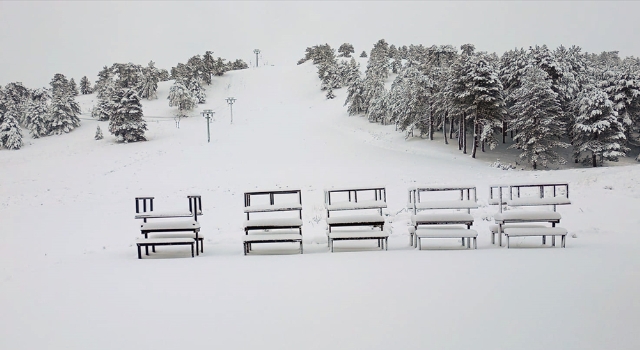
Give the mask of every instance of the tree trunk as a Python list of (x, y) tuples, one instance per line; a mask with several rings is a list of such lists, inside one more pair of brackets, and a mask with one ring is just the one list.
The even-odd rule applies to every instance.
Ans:
[[(595, 152), (593, 150), (592, 153), (592, 165), (593, 167), (597, 167), (597, 157)], [(598, 138), (598, 134), (597, 132), (594, 136), (594, 140), (597, 140)]]
[(533, 166), (533, 170), (536, 170), (537, 168), (536, 160), (535, 162), (534, 160), (532, 164)]
[(433, 141), (433, 137), (434, 131), (433, 132), (434, 127), (433, 108), (433, 103), (430, 103), (430, 107), (429, 124), (429, 139)]
[(466, 119), (466, 114), (463, 114), (462, 126), (462, 130), (463, 148), (463, 154), (467, 154), (467, 142)]
[(481, 143), (481, 151), (484, 152), (485, 152), (485, 140), (482, 140)]
[(459, 117), (458, 128), (458, 144), (459, 150), (462, 150), (463, 142), (462, 130), (463, 124), (461, 120), (461, 117)]
[(454, 122), (454, 118), (452, 116), (450, 119), (450, 130), (449, 139), (453, 139)]
[(506, 121), (503, 120), (502, 125), (502, 143), (505, 144), (506, 142), (506, 133), (507, 133), (506, 129), (507, 125)]
[(444, 117), (443, 118), (443, 124), (442, 122), (443, 132), (444, 140), (445, 144), (448, 144), (447, 134), (446, 129), (447, 121), (447, 117), (448, 113), (445, 113)]
[(477, 116), (478, 115), (474, 116), (473, 125), (473, 141), (472, 154), (472, 158), (475, 158), (478, 144), (477, 127)]

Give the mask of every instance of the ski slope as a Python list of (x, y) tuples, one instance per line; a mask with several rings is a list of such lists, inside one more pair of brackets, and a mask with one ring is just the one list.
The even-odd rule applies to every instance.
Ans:
[[(369, 123), (366, 118), (346, 116), (344, 89), (336, 91), (337, 99), (325, 100), (314, 65), (308, 63), (298, 66), (267, 66), (231, 72), (213, 80), (206, 103), (176, 125), (166, 98), (171, 82), (160, 83), (157, 100), (142, 102), (148, 122), (147, 142), (118, 144), (108, 132), (108, 123), (88, 120), (70, 134), (26, 140), (22, 150), (0, 152), (0, 349), (182, 349), (197, 348), (248, 349), (636, 349), (640, 347), (640, 277), (639, 245), (640, 167), (630, 160), (599, 169), (577, 167), (551, 171), (501, 170), (489, 166), (497, 154), (511, 162), (514, 154), (501, 149), (472, 158), (443, 143), (439, 134), (435, 140), (407, 139), (393, 127)], [(560, 207), (562, 226), (570, 231), (566, 249), (541, 247), (538, 238), (514, 239), (509, 250), (491, 244), (488, 228), (494, 208), (487, 206), (488, 184), (533, 181), (569, 181), (572, 205)], [(406, 188), (424, 184), (476, 184), (481, 208), (472, 212), (478, 234), (478, 250), (460, 250), (453, 240), (427, 242), (422, 252), (409, 247)], [(378, 251), (374, 242), (342, 242), (334, 254), (327, 252), (322, 189), (332, 186), (373, 185), (386, 185), (390, 232), (389, 251)], [(304, 256), (285, 245), (255, 248), (260, 254), (242, 256), (243, 192), (263, 188), (299, 188), (303, 190)], [(185, 247), (161, 247), (156, 254), (138, 261), (134, 241), (139, 235), (139, 222), (134, 219), (134, 196), (155, 195), (156, 210), (186, 209), (186, 194), (202, 194), (204, 216), (199, 219), (205, 239), (205, 254), (192, 259)], [(200, 112), (206, 108), (216, 111), (211, 127), (211, 142), (207, 144), (206, 123)], [(97, 102), (95, 95), (78, 97), (86, 119), (90, 107)], [(233, 123), (224, 98), (234, 96)], [(96, 125), (100, 125), (106, 138), (94, 141)]]

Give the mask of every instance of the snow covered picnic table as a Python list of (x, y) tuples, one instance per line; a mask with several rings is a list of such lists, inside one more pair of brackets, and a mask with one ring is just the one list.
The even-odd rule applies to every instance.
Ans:
[(477, 248), (476, 240), (477, 232), (469, 228), (473, 225), (474, 219), (469, 210), (478, 208), (477, 200), (476, 187), (472, 185), (430, 185), (412, 187), (408, 188), (408, 201), (407, 208), (412, 212), (411, 221), (413, 226), (409, 228), (410, 238), (410, 244), (421, 249), (421, 238), (461, 238), (463, 247), (466, 239), (468, 249), (472, 238), (474, 242), (474, 249)]
[[(145, 240), (138, 240), (136, 243), (139, 252), (138, 257), (141, 258), (140, 251), (141, 247), (145, 247), (145, 254), (149, 255), (148, 249), (150, 245), (154, 253), (156, 250), (156, 246), (169, 245), (187, 245), (189, 240), (195, 244), (195, 250), (197, 255), (203, 251), (203, 245), (204, 237), (199, 234), (200, 229), (200, 225), (197, 221), (197, 217), (202, 215), (202, 203), (200, 195), (187, 195), (189, 211), (154, 211), (154, 197), (150, 196), (143, 196), (135, 197), (135, 204), (136, 212), (135, 219), (142, 219), (141, 232), (144, 236)], [(190, 220), (172, 220), (177, 218), (193, 218)], [(163, 219), (159, 221), (148, 222), (148, 219)]]
[[(246, 219), (243, 225), (245, 233), (243, 240), (244, 254), (246, 255), (251, 251), (253, 243), (274, 243), (291, 242), (300, 244), (300, 253), (303, 254), (302, 235), (302, 203), (301, 190), (276, 189), (278, 190), (266, 190), (247, 192), (244, 193), (244, 212), (246, 215)], [(295, 216), (290, 215), (291, 212), (298, 212)], [(292, 229), (298, 231), (294, 233), (290, 233)], [(275, 202), (278, 197), (278, 203)]]
[[(325, 203), (328, 245), (333, 253), (333, 242), (336, 240), (377, 240), (380, 248), (385, 250), (388, 234), (384, 230), (385, 221), (382, 210), (387, 207), (386, 198), (386, 188), (383, 186), (336, 188), (325, 189)], [(333, 231), (335, 227), (349, 228), (358, 227), (370, 227), (370, 230), (349, 230)], [(381, 231), (372, 230), (378, 226)]]
[[(570, 205), (568, 183), (529, 183), (526, 184), (491, 185), (489, 204), (499, 205), (499, 211), (494, 215), (495, 225), (491, 225), (492, 244), (495, 244), (495, 234), (499, 236), (499, 245), (502, 246), (502, 235), (507, 236), (507, 244), (509, 248), (509, 237), (542, 236), (542, 244), (546, 244), (546, 236), (552, 236), (552, 246), (555, 246), (555, 236), (562, 236), (562, 247), (565, 247), (565, 237), (568, 230), (555, 226), (561, 221), (561, 214), (556, 211), (556, 205)], [(551, 224), (550, 228), (542, 224)], [(494, 197), (494, 191), (498, 193)]]

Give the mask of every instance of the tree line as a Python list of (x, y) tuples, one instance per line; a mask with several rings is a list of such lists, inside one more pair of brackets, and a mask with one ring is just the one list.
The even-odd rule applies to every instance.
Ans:
[[(98, 78), (93, 87), (86, 76), (82, 77), (79, 88), (73, 78), (69, 79), (62, 74), (55, 74), (49, 88), (29, 89), (18, 82), (10, 83), (4, 87), (0, 86), (0, 148), (19, 149), (23, 146), (23, 128), (29, 131), (31, 137), (36, 138), (57, 134), (68, 133), (80, 125), (80, 108), (75, 99), (77, 95), (96, 93), (98, 101), (91, 111), (91, 116), (101, 121), (109, 121), (109, 131), (121, 142), (144, 141), (147, 125), (143, 118), (141, 99), (145, 98), (150, 100), (157, 98), (158, 82), (174, 80), (169, 96), (169, 106), (178, 106), (178, 115), (183, 115), (197, 104), (206, 102), (204, 84), (211, 85), (213, 76), (222, 76), (226, 71), (249, 68), (243, 60), (227, 61), (219, 57), (214, 60), (212, 51), (207, 51), (203, 56), (197, 55), (189, 59), (186, 64), (179, 63), (169, 71), (156, 68), (153, 60), (146, 66), (130, 63), (115, 63), (110, 66), (104, 66), (98, 73)], [(102, 133), (98, 126), (96, 133), (96, 140), (102, 138)]]
[(512, 143), (509, 147), (519, 150), (519, 158), (526, 160), (534, 168), (567, 161), (557, 152), (562, 148), (572, 148), (573, 161), (597, 166), (606, 161), (616, 161), (627, 154), (630, 146), (640, 146), (640, 59), (633, 57), (620, 58), (616, 51), (597, 54), (585, 53), (577, 46), (549, 49), (546, 45), (510, 50), (501, 55), (476, 50), (472, 44), (462, 45), (459, 50), (450, 45), (431, 46), (415, 45), (396, 47), (381, 39), (370, 51), (365, 72), (361, 74), (358, 64), (353, 58), (349, 61), (340, 57), (348, 57), (354, 50), (347, 42), (338, 49), (339, 56), (328, 44), (309, 47), (299, 64), (311, 59), (316, 66), (328, 99), (335, 98), (333, 89), (346, 88), (347, 97), (345, 103), (349, 115), (361, 115), (381, 124), (393, 124), (409, 137), (416, 132), (432, 141), (435, 132), (442, 132), (444, 142), (448, 143), (456, 139), (459, 150), (474, 157), (479, 150), (483, 152), (510, 138)]

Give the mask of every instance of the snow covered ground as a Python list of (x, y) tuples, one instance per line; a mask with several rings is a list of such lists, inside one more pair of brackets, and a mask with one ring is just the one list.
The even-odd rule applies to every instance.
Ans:
[[(161, 83), (157, 101), (143, 101), (148, 122), (148, 142), (116, 145), (106, 123), (83, 119), (81, 127), (67, 135), (28, 140), (21, 151), (0, 151), (0, 349), (180, 349), (199, 348), (242, 349), (640, 349), (640, 234), (640, 185), (640, 166), (631, 160), (596, 169), (581, 167), (551, 171), (501, 170), (489, 166), (498, 153), (505, 162), (513, 162), (513, 154), (500, 150), (470, 158), (440, 140), (407, 139), (393, 127), (368, 123), (365, 118), (347, 116), (343, 105), (345, 90), (336, 91), (337, 98), (328, 102), (320, 90), (315, 68), (308, 62), (302, 66), (254, 68), (230, 73), (216, 79), (209, 91), (207, 102), (177, 127), (166, 99), (171, 82)], [(489, 183), (544, 181), (569, 181), (572, 205), (558, 207), (563, 216), (561, 225), (570, 231), (566, 249), (542, 247), (538, 237), (513, 240), (509, 250), (491, 244), (488, 228), (494, 208), (487, 206)], [(472, 212), (478, 234), (478, 250), (459, 249), (459, 240), (426, 241), (423, 252), (409, 247), (406, 189), (415, 184), (476, 184), (481, 208)], [(378, 251), (374, 242), (338, 242), (335, 253), (327, 252), (322, 193), (327, 186), (387, 185), (390, 227), (389, 251)], [(297, 255), (295, 245), (256, 246), (256, 255), (242, 256), (242, 192), (264, 188), (302, 188), (305, 255)], [(205, 237), (205, 253), (193, 259), (185, 246), (159, 248), (153, 256), (138, 261), (133, 241), (140, 236), (134, 214), (134, 196), (155, 195), (156, 210), (187, 209), (186, 194), (202, 194), (204, 216), (200, 219)], [(211, 126), (211, 142), (207, 144), (206, 125), (199, 112), (208, 108), (217, 112)], [(86, 114), (96, 98), (91, 95), (78, 98)], [(232, 125), (225, 97), (236, 96)], [(94, 141), (96, 125), (100, 125), (106, 138)]]

